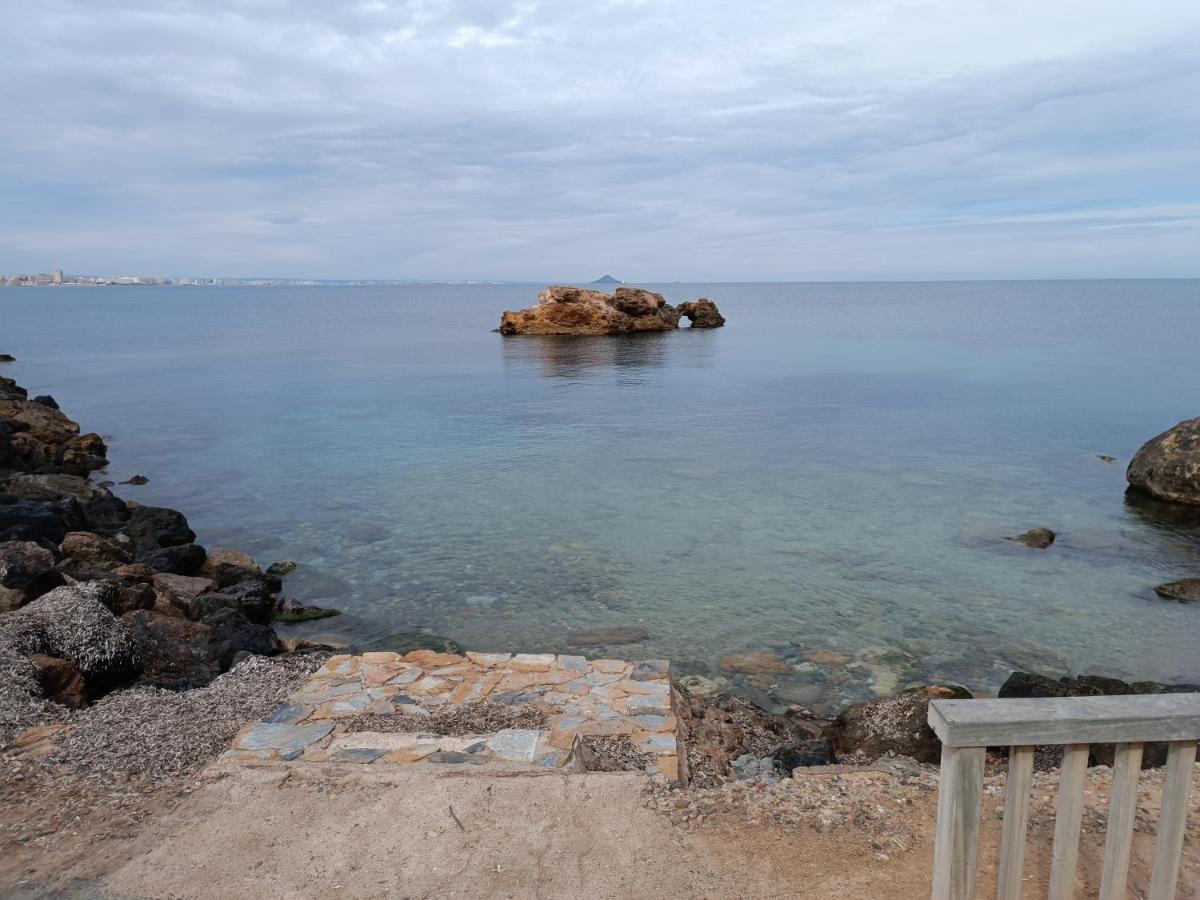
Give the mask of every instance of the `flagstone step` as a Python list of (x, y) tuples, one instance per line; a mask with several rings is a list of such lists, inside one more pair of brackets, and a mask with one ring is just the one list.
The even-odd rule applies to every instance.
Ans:
[[(462, 655), (420, 650), (402, 656), (393, 652), (334, 656), (304, 685), (263, 720), (246, 727), (222, 757), (226, 762), (395, 764), (436, 763), (470, 766), (523, 765), (578, 772), (587, 769), (589, 736), (622, 736), (647, 760), (646, 772), (683, 784), (687, 777), (668, 662), (660, 660), (635, 662), (548, 654), (469, 653)], [(540, 727), (502, 727), (461, 735), (389, 727), (395, 722), (422, 728), (422, 718), (436, 724), (459, 714), (496, 711), (542, 722)]]

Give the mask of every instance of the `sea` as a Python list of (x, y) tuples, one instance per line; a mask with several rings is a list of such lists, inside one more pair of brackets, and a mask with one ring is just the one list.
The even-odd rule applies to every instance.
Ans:
[[(1200, 517), (1126, 497), (1124, 469), (1142, 442), (1200, 411), (1200, 280), (883, 283), (646, 284), (673, 302), (707, 296), (729, 320), (725, 328), (613, 337), (503, 336), (495, 332), (501, 311), (532, 305), (542, 284), (431, 284), (388, 286), (0, 288), (0, 350), (18, 358), (3, 371), (108, 440), (111, 465), (98, 479), (150, 478), (146, 485), (114, 488), (126, 499), (183, 510), (205, 546), (249, 549), (260, 563), (295, 560), (285, 593), (344, 613), (284, 632), (374, 648), (420, 636), (448, 638), (464, 648), (668, 659), (705, 690), (732, 690), (773, 709), (800, 703), (820, 712), (920, 683), (949, 682), (993, 694), (1013, 670), (1200, 683), (1200, 608), (1158, 598), (1155, 584), (1200, 573)], [(1038, 525), (1059, 534), (1051, 548), (1035, 551), (1008, 539)], [(758, 671), (736, 655), (762, 651), (788, 661), (786, 671)], [(581, 644), (578, 631), (619, 628), (609, 643)]]

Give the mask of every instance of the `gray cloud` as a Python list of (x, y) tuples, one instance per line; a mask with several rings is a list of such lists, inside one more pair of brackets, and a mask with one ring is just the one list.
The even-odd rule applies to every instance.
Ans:
[(1200, 234), (1200, 7), (1186, 2), (1082, 2), (987, 4), (937, 2), (755, 3), (748, 8), (713, 2), (287, 2), (283, 0), (18, 3), (0, 0), (7, 46), (1, 55), (0, 272), (64, 266), (68, 271), (391, 277), (582, 279), (605, 271), (640, 280), (827, 278), (1200, 275)]

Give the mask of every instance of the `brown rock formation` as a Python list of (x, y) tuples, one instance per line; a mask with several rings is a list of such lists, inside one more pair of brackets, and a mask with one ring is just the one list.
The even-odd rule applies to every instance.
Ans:
[(723, 326), (726, 321), (712, 301), (705, 298), (701, 298), (694, 302), (686, 302), (679, 305), (677, 310), (681, 317), (688, 318), (693, 328), (713, 328)]
[(552, 286), (538, 295), (538, 305), (523, 310), (503, 312), (499, 331), (504, 334), (561, 334), (584, 335), (617, 334), (645, 331), (663, 331), (677, 328), (682, 310), (687, 307), (694, 327), (715, 327), (725, 322), (714, 305), (708, 299), (685, 304), (678, 309), (667, 303), (661, 294), (642, 289), (622, 286), (617, 288), (613, 294), (568, 286)]
[(1126, 477), (1130, 486), (1164, 500), (1192, 504), (1200, 504), (1200, 417), (1180, 422), (1172, 428), (1146, 442), (1132, 459), (1128, 467)]

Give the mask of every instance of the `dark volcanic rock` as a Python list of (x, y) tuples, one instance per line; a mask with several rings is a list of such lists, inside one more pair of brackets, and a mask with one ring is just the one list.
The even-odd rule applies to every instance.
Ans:
[(676, 307), (680, 316), (688, 318), (693, 328), (714, 328), (723, 326), (726, 321), (712, 301), (705, 298), (701, 298), (694, 302), (685, 302)]
[(279, 639), (274, 630), (269, 626), (253, 623), (240, 612), (233, 609), (220, 609), (206, 616), (201, 621), (214, 632), (225, 646), (225, 653), (221, 660), (227, 669), (232, 664), (234, 655), (241, 652), (246, 652), (259, 655), (274, 655), (280, 653), (282, 649)]
[(33, 398), (32, 402), (40, 404), (51, 408), (57, 410), (59, 409), (59, 405), (51, 395), (40, 395)]
[(64, 474), (21, 474), (10, 478), (4, 486), (3, 491), (21, 499), (43, 501), (75, 500), (83, 512), (87, 530), (108, 530), (117, 527), (129, 517), (124, 502), (105, 488), (82, 477)]
[(1054, 543), (1056, 536), (1055, 532), (1047, 528), (1041, 527), (1037, 527), (1010, 539), (1012, 540), (1021, 543), (1028, 547), (1036, 549), (1046, 549)]
[(1013, 672), (1001, 687), (998, 696), (1002, 698), (1043, 698), (1104, 695), (1106, 691), (1097, 683), (1087, 680), (1080, 680), (1068, 677), (1057, 679), (1035, 673)]
[(249, 621), (263, 626), (270, 623), (274, 614), (275, 602), (269, 590), (264, 575), (254, 579), (247, 579), (234, 585), (198, 595), (186, 607), (188, 618), (203, 619), (212, 613), (224, 609), (231, 609), (241, 612)]
[(26, 399), (28, 395), (26, 389), (19, 385), (12, 379), (0, 377), (0, 400), (13, 401), (22, 401)]
[(51, 589), (62, 584), (62, 578), (55, 569), (56, 559), (52, 552), (36, 543), (25, 541), (0, 542), (0, 612), (16, 609)]
[[(1003, 698), (1041, 698), (1170, 693), (1200, 692), (1200, 685), (1168, 685), (1152, 682), (1129, 683), (1110, 677), (1091, 675), (1055, 679), (1033, 673), (1013, 672), (1000, 689), (999, 696)], [(1167, 746), (1164, 742), (1146, 743), (1144, 749), (1142, 767), (1149, 768), (1165, 765)], [(1113, 765), (1114, 748), (1113, 744), (1096, 744), (1091, 747), (1090, 765)]]
[(1156, 594), (1163, 598), (1176, 600), (1180, 602), (1187, 602), (1200, 601), (1200, 578), (1187, 578), (1179, 581), (1166, 583), (1159, 585), (1154, 589)]
[(159, 549), (192, 543), (196, 537), (182, 513), (172, 509), (146, 506), (135, 506), (130, 513), (129, 521), (122, 530), (134, 543), (135, 555), (140, 556)]
[(148, 610), (138, 610), (122, 617), (137, 643), (143, 662), (141, 681), (169, 689), (177, 690), (206, 685), (223, 672), (222, 661), (228, 649), (208, 625), (182, 618), (167, 616)]
[(84, 514), (75, 500), (41, 501), (23, 500), (8, 494), (0, 494), (0, 541), (14, 540), (47, 543), (57, 546), (68, 532), (83, 530), (86, 524)]
[(136, 561), (151, 566), (155, 571), (184, 575), (192, 575), (200, 569), (206, 560), (206, 551), (199, 545), (190, 543), (158, 548), (136, 556)]
[(1127, 469), (1126, 477), (1131, 488), (1143, 491), (1161, 499), (1180, 503), (1200, 504), (1200, 417), (1183, 421), (1146, 442), (1133, 457)]

